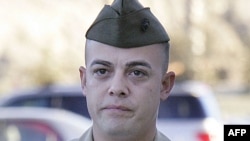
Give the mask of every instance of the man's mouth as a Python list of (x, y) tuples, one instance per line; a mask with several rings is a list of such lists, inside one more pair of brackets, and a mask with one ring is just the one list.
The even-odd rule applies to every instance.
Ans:
[(127, 111), (131, 111), (131, 109), (125, 106), (115, 105), (110, 105), (106, 106), (102, 109), (105, 110), (114, 110)]
[(133, 110), (129, 106), (119, 105), (109, 105), (105, 106), (100, 110), (110, 117), (113, 117), (118, 118), (116, 117), (122, 118), (120, 117), (126, 118), (124, 117), (129, 118), (131, 118), (134, 114)]

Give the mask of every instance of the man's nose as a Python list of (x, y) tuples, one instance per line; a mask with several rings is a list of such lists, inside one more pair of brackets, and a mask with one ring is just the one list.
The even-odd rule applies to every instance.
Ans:
[(116, 73), (118, 74), (115, 74), (112, 78), (110, 85), (109, 90), (108, 92), (110, 96), (126, 97), (129, 95), (129, 89), (127, 84), (127, 80), (125, 76), (122, 74)]

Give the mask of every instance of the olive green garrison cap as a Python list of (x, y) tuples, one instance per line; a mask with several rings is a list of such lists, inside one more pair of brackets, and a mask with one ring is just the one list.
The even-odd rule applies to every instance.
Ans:
[(96, 19), (87, 31), (86, 36), (87, 39), (93, 40), (116, 47), (125, 48), (139, 47), (153, 44), (167, 42), (169, 41), (169, 37), (164, 28), (155, 16), (151, 12), (149, 8), (145, 8), (136, 0), (116, 0), (110, 5), (105, 5), (103, 9), (100, 12)]

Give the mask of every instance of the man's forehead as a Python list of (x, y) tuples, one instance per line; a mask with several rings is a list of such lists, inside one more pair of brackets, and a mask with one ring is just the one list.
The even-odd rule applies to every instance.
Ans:
[(93, 41), (89, 40), (88, 42), (87, 40), (86, 48), (85, 52), (86, 56), (85, 58), (88, 65), (89, 65), (94, 62), (95, 62), (95, 64), (101, 63), (105, 65), (109, 65), (109, 63), (108, 62), (116, 64), (118, 63), (124, 65), (129, 62), (137, 62), (137, 64), (141, 64), (139, 63), (140, 61), (142, 65), (144, 61), (149, 63), (149, 64), (153, 62), (160, 62), (164, 56), (163, 50), (164, 46), (163, 44), (159, 44), (149, 45), (143, 47), (133, 48), (119, 48), (108, 45), (95, 41)]

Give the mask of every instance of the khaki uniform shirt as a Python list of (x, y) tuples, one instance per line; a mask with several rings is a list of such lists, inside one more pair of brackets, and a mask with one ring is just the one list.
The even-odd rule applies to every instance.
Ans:
[[(71, 141), (95, 141), (93, 139), (92, 132), (92, 128), (88, 129), (79, 139), (75, 139)], [(154, 140), (155, 141), (170, 141), (165, 135), (158, 131), (156, 136)]]

